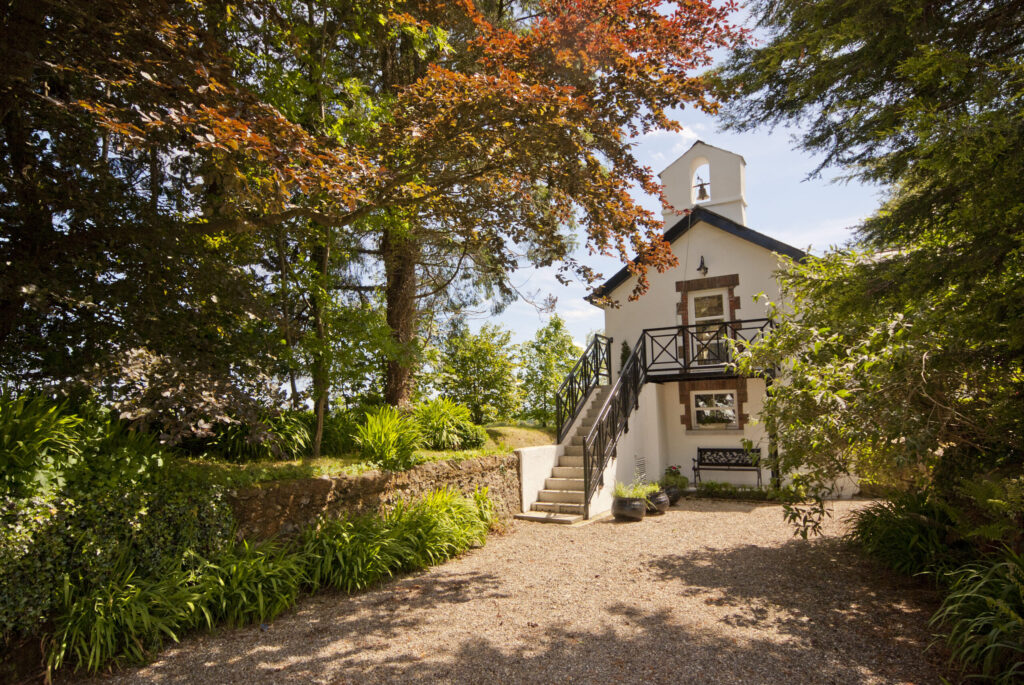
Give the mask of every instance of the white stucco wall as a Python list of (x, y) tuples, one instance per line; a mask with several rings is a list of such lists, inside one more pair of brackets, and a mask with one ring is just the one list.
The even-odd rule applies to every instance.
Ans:
[(557, 465), (559, 456), (563, 453), (564, 449), (561, 445), (548, 445), (516, 449), (515, 453), (519, 457), (521, 497), (522, 505), (521, 511), (526, 512), (531, 511), (531, 507), (537, 500), (539, 491), (545, 487), (545, 480), (551, 477), (553, 467)]
[[(649, 274), (650, 290), (637, 301), (627, 301), (636, 279), (629, 279), (611, 294), (621, 306), (605, 309), (605, 331), (612, 339), (614, 376), (619, 374), (621, 343), (625, 339), (632, 349), (644, 329), (678, 325), (677, 306), (683, 296), (676, 288), (677, 281), (737, 274), (739, 281), (733, 292), (740, 302), (735, 319), (754, 319), (767, 317), (766, 303), (754, 297), (762, 292), (777, 301), (780, 293), (774, 275), (780, 266), (779, 258), (768, 250), (699, 221), (671, 246), (680, 264), (664, 273)], [(749, 440), (767, 456), (769, 447), (766, 432), (756, 418), (762, 406), (765, 384), (762, 379), (747, 379), (747, 403), (739, 409), (750, 417), (743, 429), (717, 430), (687, 429), (681, 419), (681, 414), (690, 412), (680, 400), (679, 383), (647, 384), (641, 393), (640, 408), (630, 419), (630, 431), (619, 440), (616, 479), (633, 480), (638, 455), (645, 456), (647, 477), (656, 481), (668, 465), (678, 465), (688, 478), (693, 479), (692, 466), (698, 447), (741, 447), (744, 439)], [(756, 474), (752, 472), (709, 471), (702, 473), (703, 479), (750, 485), (756, 484)], [(708, 269), (706, 276), (697, 271), (702, 256)], [(762, 483), (767, 484), (770, 478), (770, 469), (762, 469)]]
[(672, 249), (679, 262), (678, 266), (661, 273), (648, 273), (649, 291), (634, 302), (627, 298), (636, 284), (636, 278), (630, 278), (609, 295), (619, 303), (619, 308), (605, 308), (605, 335), (612, 338), (612, 360), (616, 377), (619, 373), (621, 344), (624, 339), (633, 349), (643, 329), (678, 325), (677, 308), (682, 296), (676, 289), (676, 282), (704, 277), (697, 269), (702, 256), (708, 269), (707, 278), (738, 273), (739, 283), (734, 292), (740, 300), (740, 307), (735, 314), (738, 319), (753, 319), (766, 317), (767, 310), (763, 302), (754, 302), (754, 295), (763, 291), (773, 300), (778, 300), (779, 292), (774, 276), (780, 265), (778, 257), (768, 250), (702, 222), (698, 222), (674, 243)]

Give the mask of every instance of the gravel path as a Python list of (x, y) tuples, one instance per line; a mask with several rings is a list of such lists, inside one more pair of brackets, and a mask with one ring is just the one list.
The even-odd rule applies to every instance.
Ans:
[(924, 651), (932, 639), (926, 625), (937, 597), (925, 587), (876, 568), (839, 543), (840, 519), (858, 503), (838, 502), (824, 537), (807, 542), (794, 538), (775, 505), (687, 500), (663, 515), (632, 525), (607, 520), (580, 527), (520, 523), (507, 534), (492, 537), (487, 546), (433, 570), (408, 576), (377, 590), (350, 597), (328, 593), (306, 599), (263, 631), (249, 628), (190, 638), (144, 669), (120, 671), (100, 682), (245, 683), (360, 683), (431, 682), (474, 683), (789, 683), (939, 683), (943, 655), (936, 649)]

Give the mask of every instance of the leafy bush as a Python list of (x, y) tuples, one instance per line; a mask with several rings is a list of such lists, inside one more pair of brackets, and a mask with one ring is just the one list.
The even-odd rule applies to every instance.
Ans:
[(613, 496), (617, 498), (646, 498), (650, 495), (658, 492), (659, 488), (657, 484), (643, 482), (635, 480), (631, 483), (627, 484), (620, 481), (615, 484), (613, 491)]
[(318, 527), (306, 530), (295, 543), (267, 542), (256, 546), (243, 541), (207, 558), (187, 551), (176, 565), (169, 565), (146, 577), (136, 571), (126, 559), (120, 559), (106, 581), (86, 587), (65, 574), (55, 619), (55, 630), (47, 641), (47, 662), (52, 670), (65, 665), (94, 672), (111, 663), (146, 661), (168, 639), (177, 641), (183, 631), (225, 623), (234, 626), (270, 620), (294, 604), (301, 591), (331, 587), (354, 593), (399, 573), (440, 563), (484, 541), (493, 519), (493, 506), (483, 488), (468, 499), (451, 490), (438, 490), (411, 504), (401, 503), (385, 515), (322, 521)]
[(414, 452), (420, 444), (421, 437), (418, 424), (413, 417), (403, 414), (393, 407), (385, 406), (367, 414), (364, 423), (357, 427), (355, 439), (362, 457), (367, 461), (383, 469), (395, 471), (408, 469), (414, 465)]
[(474, 424), (468, 407), (446, 398), (439, 398), (419, 404), (414, 411), (414, 416), (420, 428), (423, 439), (423, 444), (426, 448), (434, 450), (457, 450), (470, 449), (482, 446), (488, 440), (486, 430)]
[(33, 497), (0, 496), (0, 641), (34, 633), (58, 605), (65, 574), (72, 582), (79, 597), (121, 580), (116, 576), (125, 567), (135, 569), (137, 578), (157, 574), (169, 566), (179, 565), (184, 551), (210, 554), (231, 539), (232, 516), (221, 487), (187, 479), (166, 462), (162, 448), (152, 436), (137, 433), (106, 413), (96, 412), (75, 423), (74, 460), (61, 463), (36, 459), (49, 486), (47, 494)]
[(324, 520), (315, 528), (306, 529), (302, 539), (302, 555), (307, 564), (307, 582), (312, 590), (329, 587), (352, 593), (369, 587), (386, 579), (398, 572), (415, 570), (439, 563), (468, 549), (472, 544), (483, 543), (495, 515), (486, 488), (477, 491), (471, 501), (452, 490), (439, 490), (412, 504), (401, 502), (382, 518), (372, 517)]
[(40, 396), (31, 397), (25, 396), (16, 397), (0, 396), (0, 494), (6, 493), (18, 497), (40, 494), (48, 490), (67, 466), (75, 462), (80, 455), (81, 418), (67, 412), (65, 403), (59, 404)]
[(953, 657), (963, 668), (1001, 685), (1024, 682), (1024, 557), (1007, 548), (998, 560), (968, 565), (953, 573), (949, 591), (937, 613), (932, 617), (932, 624), (946, 626), (949, 631), (945, 636)]
[(459, 435), (461, 442), (461, 449), (474, 449), (482, 447), (487, 441), (489, 437), (485, 428), (479, 425), (469, 423), (459, 426)]
[(677, 465), (671, 465), (665, 469), (664, 475), (660, 483), (665, 487), (674, 486), (682, 490), (688, 489), (689, 481), (687, 477), (681, 473), (681, 468)]
[(122, 567), (115, 573), (115, 579), (85, 592), (65, 576), (55, 631), (47, 642), (47, 666), (51, 672), (65, 665), (94, 672), (109, 663), (142, 662), (153, 652), (160, 649), (166, 638), (176, 641), (181, 632), (197, 626), (203, 615), (200, 610), (205, 601), (202, 588), (192, 583), (190, 575), (180, 568), (169, 568), (157, 576), (140, 578), (133, 570)]
[(285, 412), (278, 415), (266, 417), (256, 424), (241, 423), (221, 424), (215, 429), (215, 436), (210, 447), (227, 461), (244, 462), (277, 459), (290, 459), (303, 456), (307, 453), (312, 443), (311, 434), (308, 422), (303, 413), (293, 412)]
[(271, 541), (256, 545), (244, 541), (217, 554), (214, 562), (201, 561), (196, 570), (204, 591), (204, 605), (208, 611), (208, 620), (214, 623), (225, 622), (233, 627), (251, 623), (269, 621), (294, 604), (305, 579), (304, 558), (286, 545)]
[(857, 544), (868, 554), (894, 570), (908, 574), (929, 573), (933, 574), (954, 568), (962, 561), (962, 548), (951, 546), (951, 521), (945, 508), (927, 491), (909, 491), (895, 495), (889, 500), (874, 503), (852, 514), (849, 520), (852, 526), (847, 538)]
[(423, 446), (429, 449), (440, 450), (453, 450), (462, 449), (462, 437), (459, 429), (466, 424), (472, 424), (469, 410), (466, 406), (453, 401), (447, 398), (441, 397), (420, 404), (415, 407), (413, 415), (419, 426), (423, 439)]

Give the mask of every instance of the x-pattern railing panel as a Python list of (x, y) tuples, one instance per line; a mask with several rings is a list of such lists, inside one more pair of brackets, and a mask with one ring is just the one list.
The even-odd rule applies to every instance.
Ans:
[(559, 443), (563, 440), (569, 428), (581, 409), (587, 396), (593, 388), (601, 384), (601, 380), (611, 383), (611, 364), (610, 357), (611, 339), (598, 334), (593, 339), (557, 391), (555, 397), (555, 412)]
[[(589, 517), (590, 502), (597, 489), (602, 483), (603, 473), (622, 434), (628, 431), (628, 418), (638, 408), (640, 391), (652, 373), (663, 375), (667, 372), (700, 372), (713, 371), (731, 363), (731, 350), (753, 341), (770, 329), (773, 323), (768, 319), (731, 321), (718, 324), (712, 335), (708, 336), (708, 324), (645, 329), (621, 369), (620, 374), (599, 412), (597, 419), (584, 440), (584, 516)], [(564, 437), (560, 430), (559, 441)]]

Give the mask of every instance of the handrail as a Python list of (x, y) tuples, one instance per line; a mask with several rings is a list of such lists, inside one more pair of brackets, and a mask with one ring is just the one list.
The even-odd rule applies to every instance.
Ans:
[(720, 370), (731, 365), (733, 350), (754, 341), (773, 326), (771, 319), (764, 318), (713, 323), (643, 329), (630, 355), (624, 363), (619, 376), (601, 407), (596, 419), (583, 441), (584, 483), (584, 517), (589, 518), (591, 500), (602, 480), (604, 471), (622, 434), (628, 431), (628, 420), (632, 412), (639, 407), (639, 396), (643, 386), (651, 378), (684, 372), (699, 377), (700, 373)]
[(600, 384), (602, 378), (611, 383), (611, 339), (596, 333), (592, 340), (556, 392), (555, 399), (555, 407), (558, 442), (562, 441), (583, 406), (592, 389)]

